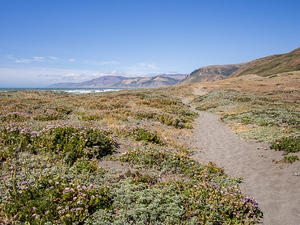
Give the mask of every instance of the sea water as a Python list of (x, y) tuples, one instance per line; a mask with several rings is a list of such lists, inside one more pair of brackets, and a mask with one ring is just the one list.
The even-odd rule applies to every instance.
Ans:
[(0, 92), (17, 91), (30, 90), (49, 91), (65, 92), (67, 93), (80, 94), (97, 93), (102, 92), (115, 91), (124, 90), (121, 88), (0, 88)]

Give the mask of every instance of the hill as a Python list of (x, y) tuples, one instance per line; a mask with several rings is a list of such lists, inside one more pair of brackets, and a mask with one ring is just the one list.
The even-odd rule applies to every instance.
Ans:
[(245, 63), (237, 70), (231, 74), (232, 77), (243, 76), (241, 75), (251, 74), (255, 74), (261, 76), (267, 76), (272, 74), (276, 74), (285, 72), (294, 71), (300, 70), (300, 48), (298, 48), (288, 53), (269, 56), (257, 59), (247, 63)]
[(261, 58), (248, 62), (240, 64), (219, 65), (215, 65), (202, 67), (194, 71), (184, 79), (181, 83), (186, 84), (201, 82), (210, 81), (222, 80), (228, 77), (236, 77), (245, 75), (250, 74), (255, 74), (261, 76), (267, 76), (280, 73), (300, 70), (300, 47), (288, 53), (274, 55)]
[(53, 84), (49, 87), (54, 88), (148, 88), (163, 87), (173, 85), (178, 83), (187, 77), (185, 74), (164, 74), (151, 77), (136, 77), (114, 76), (104, 76), (94, 79), (87, 81), (76, 83), (72, 83), (70, 82)]
[(208, 66), (202, 67), (192, 72), (186, 79), (182, 81), (182, 84), (194, 83), (198, 82), (209, 81), (214, 81), (223, 79), (227, 77), (237, 70), (241, 67), (241, 64), (231, 64), (229, 65), (218, 65)]

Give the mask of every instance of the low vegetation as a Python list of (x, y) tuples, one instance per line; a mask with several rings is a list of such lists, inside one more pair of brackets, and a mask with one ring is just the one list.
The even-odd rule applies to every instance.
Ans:
[(284, 151), (288, 153), (292, 153), (299, 152), (300, 150), (300, 136), (296, 136), (290, 135), (292, 136), (284, 137), (283, 137), (272, 142), (271, 147), (273, 149), (279, 151)]
[(297, 161), (298, 159), (299, 161), (299, 157), (296, 155), (286, 155), (288, 156), (284, 156), (283, 161), (287, 163), (293, 163)]
[(23, 128), (11, 126), (1, 128), (0, 133), (1, 140), (0, 144), (3, 157), (7, 153), (6, 157), (13, 157), (19, 151), (29, 151), (36, 154), (40, 151), (47, 151), (53, 154), (57, 154), (59, 158), (63, 158), (66, 162), (72, 164), (79, 158), (100, 158), (105, 155), (112, 153), (114, 146), (113, 141), (102, 131), (94, 129), (79, 128), (67, 127), (68, 126), (47, 127), (38, 131), (33, 131), (28, 128)]
[(268, 76), (284, 72), (300, 70), (300, 66), (299, 59), (300, 48), (298, 48), (290, 52), (283, 54), (278, 54), (265, 57), (257, 59), (247, 63), (243, 64), (240, 69), (234, 72), (233, 72), (232, 76), (241, 76), (249, 74), (256, 74), (262, 76)]
[(158, 132), (153, 132), (146, 129), (133, 127), (125, 131), (123, 131), (124, 134), (129, 136), (133, 136), (135, 141), (142, 141), (156, 144), (161, 145), (162, 143), (161, 139), (157, 133)]
[[(78, 95), (55, 92), (32, 91), (0, 92), (0, 168), (0, 224), (242, 224), (256, 224), (262, 216), (256, 201), (239, 190), (240, 179), (227, 176), (222, 169), (211, 163), (203, 165), (191, 159), (189, 155), (193, 150), (189, 145), (193, 120), (197, 115), (179, 99), (169, 97), (171, 92), (184, 91), (176, 88), (163, 88), (152, 90), (138, 90)], [(103, 167), (103, 162), (109, 162), (110, 167)]]
[(291, 74), (284, 73), (264, 78), (252, 75), (239, 78), (232, 78), (227, 80), (203, 84), (202, 90), (205, 90), (205, 94), (196, 97), (193, 102), (198, 110), (206, 110), (220, 114), (223, 121), (229, 125), (240, 135), (248, 139), (255, 139), (259, 141), (270, 142), (276, 142), (282, 138), (291, 135), (299, 136), (300, 132), (300, 122), (299, 93), (296, 91), (298, 87), (297, 85), (300, 72), (291, 72)]
[(220, 113), (224, 122), (235, 128), (238, 133), (244, 137), (261, 141), (272, 141), (283, 136), (287, 136), (291, 134), (299, 134), (300, 124), (300, 111), (295, 110), (296, 104), (289, 102), (279, 101), (275, 103), (273, 100), (265, 97), (249, 93), (242, 92), (234, 90), (218, 90), (210, 92), (206, 95), (198, 97), (194, 101), (198, 110), (207, 110), (213, 112)]
[(92, 213), (99, 209), (107, 209), (111, 208), (111, 202), (108, 196), (108, 190), (103, 187), (96, 189), (94, 185), (85, 186), (75, 181), (75, 183), (69, 182), (65, 180), (57, 178), (53, 179), (50, 177), (41, 177), (36, 185), (27, 185), (25, 184), (18, 187), (13, 186), (13, 189), (9, 193), (11, 201), (6, 201), (4, 206), (5, 214), (23, 223), (38, 224), (43, 224), (49, 222), (56, 224), (72, 224), (75, 222), (82, 222)]
[[(260, 77), (253, 75), (249, 75), (238, 78), (233, 78), (222, 81), (218, 81), (213, 83), (206, 83), (195, 85), (195, 91), (200, 90), (201, 95), (197, 95), (193, 98), (193, 102), (197, 110), (214, 112), (221, 115), (222, 121), (229, 125), (236, 133), (245, 138), (269, 143), (271, 149), (278, 151), (283, 151), (284, 154), (300, 152), (299, 140), (300, 132), (299, 82), (298, 82), (300, 71), (286, 73), (275, 74), (265, 77)], [(285, 155), (282, 162), (290, 162), (290, 157)]]

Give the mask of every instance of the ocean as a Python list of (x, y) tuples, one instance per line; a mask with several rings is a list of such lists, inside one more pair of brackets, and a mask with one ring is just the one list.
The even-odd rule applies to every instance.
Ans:
[(30, 90), (49, 91), (66, 92), (66, 93), (81, 94), (96, 93), (103, 92), (114, 91), (125, 90), (121, 88), (0, 88), (0, 92), (17, 91)]

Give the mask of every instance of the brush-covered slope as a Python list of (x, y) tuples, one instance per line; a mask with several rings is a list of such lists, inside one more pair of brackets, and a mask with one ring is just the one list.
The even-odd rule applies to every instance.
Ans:
[(288, 53), (269, 56), (262, 58), (257, 59), (247, 63), (245, 63), (237, 70), (230, 75), (233, 77), (240, 76), (250, 74), (255, 74), (261, 76), (266, 76), (285, 72), (294, 71), (300, 70), (300, 48), (298, 48)]
[(180, 83), (187, 84), (200, 82), (211, 81), (222, 80), (228, 77), (236, 77), (251, 74), (255, 74), (261, 76), (268, 76), (274, 74), (300, 70), (300, 47), (288, 53), (274, 55), (261, 58), (248, 62), (240, 64), (221, 65), (217, 65), (202, 67), (194, 71), (185, 79)]
[(242, 64), (231, 64), (229, 65), (218, 65), (208, 66), (202, 67), (192, 72), (186, 79), (182, 81), (182, 84), (197, 83), (197, 82), (212, 81), (221, 80), (227, 77), (240, 68)]

